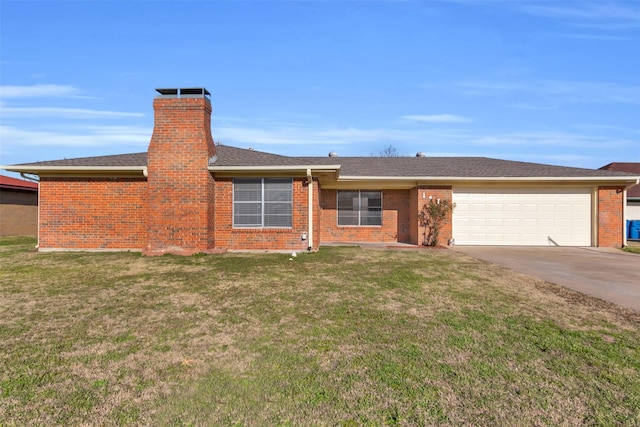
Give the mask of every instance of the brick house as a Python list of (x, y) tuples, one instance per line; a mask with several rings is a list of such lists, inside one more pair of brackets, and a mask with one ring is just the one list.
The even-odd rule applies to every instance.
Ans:
[(448, 215), (440, 235), (442, 243), (453, 239), (461, 245), (552, 245), (620, 247), (625, 243), (623, 206), (626, 190), (639, 182), (640, 176), (612, 171), (571, 168), (485, 158), (457, 157), (380, 157), (291, 157), (214, 144), (211, 132), (211, 96), (206, 89), (159, 89), (154, 102), (154, 130), (147, 153), (140, 153), (48, 161), (3, 167), (8, 170), (37, 174), (40, 178), (39, 250), (136, 250), (147, 254), (212, 252), (230, 250), (315, 250), (325, 242), (377, 242), (421, 244), (424, 231), (419, 225), (419, 214), (426, 202), (447, 200), (457, 204), (453, 214)]
[(38, 224), (37, 225), (38, 213), (38, 183), (0, 175), (0, 236), (15, 236), (28, 235), (33, 236), (37, 234)]

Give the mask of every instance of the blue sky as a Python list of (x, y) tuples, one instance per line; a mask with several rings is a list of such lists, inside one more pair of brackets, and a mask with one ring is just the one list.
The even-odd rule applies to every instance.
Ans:
[(640, 0), (520, 1), (449, 0), (445, 1), (56, 1), (0, 0), (0, 164), (146, 151), (152, 131), (155, 87), (205, 87), (212, 92), (214, 140), (223, 144), (288, 155), (325, 155), (334, 150), (342, 156), (372, 155), (391, 145), (402, 155), (479, 156), (592, 168), (616, 161), (640, 161)]

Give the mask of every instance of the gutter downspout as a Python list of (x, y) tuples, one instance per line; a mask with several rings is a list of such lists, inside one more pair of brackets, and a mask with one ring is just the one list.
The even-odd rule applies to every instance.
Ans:
[(313, 180), (310, 168), (307, 168), (306, 173), (307, 173), (308, 191), (308, 229), (309, 227), (308, 234), (308, 251), (311, 251), (313, 248), (313, 232), (314, 228), (313, 219)]
[(623, 230), (623, 237), (622, 246), (624, 249), (627, 245), (627, 236), (628, 232), (627, 227), (627, 188), (625, 185), (625, 187), (622, 193), (623, 193), (623, 208), (622, 206), (623, 216), (622, 224)]
[(596, 184), (596, 186), (592, 187), (592, 196), (591, 211), (592, 221), (591, 228), (592, 238), (591, 247), (598, 247), (599, 245), (599, 192), (599, 188)]
[(37, 242), (35, 247), (36, 251), (39, 251), (40, 245), (40, 235), (41, 213), (41, 194), (40, 183), (38, 186), (38, 191), (37, 198), (38, 196), (37, 217)]
[(628, 243), (627, 215), (627, 193), (628, 189), (636, 185), (640, 184), (640, 180), (635, 180), (637, 182), (628, 184), (624, 187), (623, 194), (623, 238), (622, 247), (626, 247)]
[[(37, 198), (38, 199), (37, 204), (37, 242), (35, 248), (37, 250), (39, 249), (40, 233), (40, 211), (41, 207), (40, 198), (40, 194), (41, 194), (39, 185), (38, 185)], [(23, 179), (38, 183), (39, 184), (40, 182), (39, 176), (33, 177), (26, 176), (26, 172), (20, 172), (20, 175)]]

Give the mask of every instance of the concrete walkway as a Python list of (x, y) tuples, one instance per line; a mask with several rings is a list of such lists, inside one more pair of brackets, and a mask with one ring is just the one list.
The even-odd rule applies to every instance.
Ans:
[(491, 262), (589, 295), (632, 309), (640, 311), (640, 255), (627, 253), (617, 249), (599, 248), (535, 247), (455, 246), (455, 249), (476, 258)]

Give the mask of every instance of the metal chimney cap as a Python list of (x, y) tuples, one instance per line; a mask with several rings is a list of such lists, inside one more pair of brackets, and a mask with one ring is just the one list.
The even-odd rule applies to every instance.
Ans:
[(160, 95), (161, 97), (176, 98), (209, 98), (211, 94), (206, 88), (157, 88), (156, 90)]
[(332, 151), (327, 155), (330, 157), (338, 157), (338, 153), (334, 151)]

